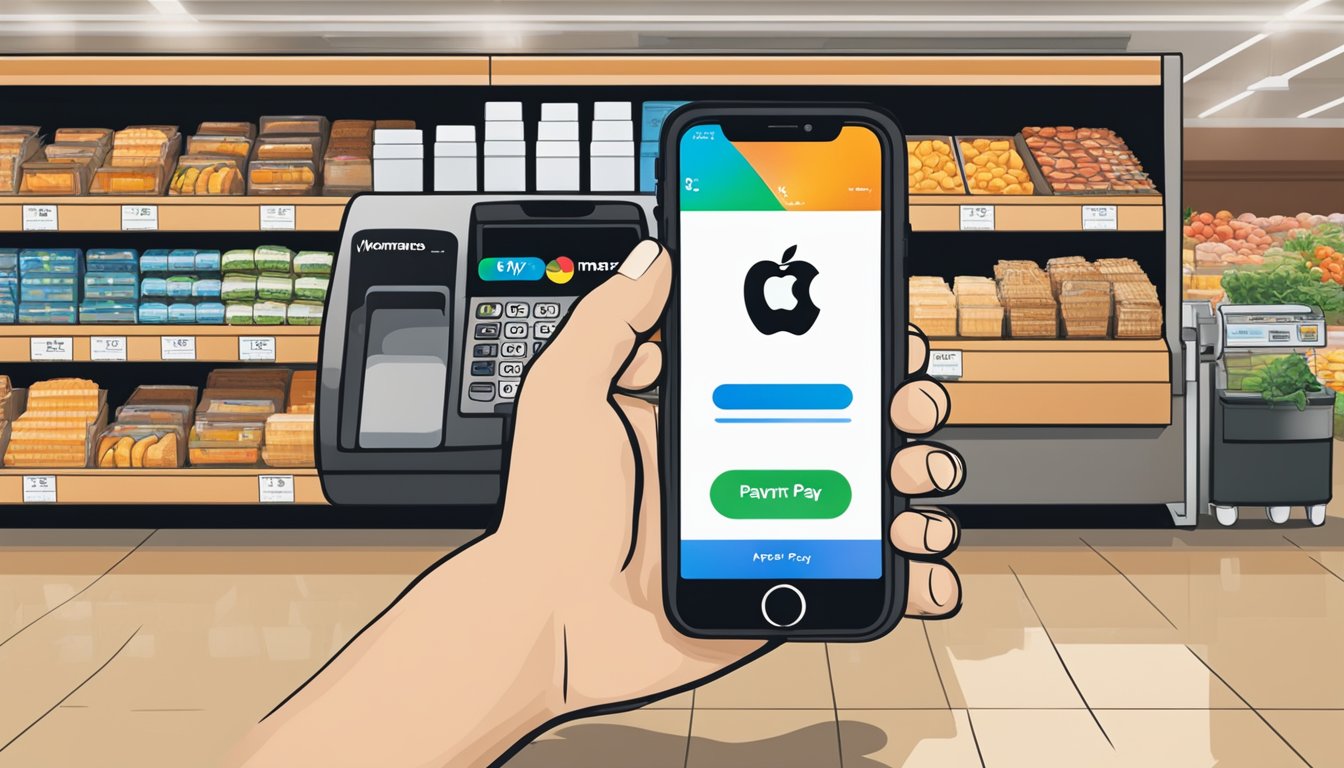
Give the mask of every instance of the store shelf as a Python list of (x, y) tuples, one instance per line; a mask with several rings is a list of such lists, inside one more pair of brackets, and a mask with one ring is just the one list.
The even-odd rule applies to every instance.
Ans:
[(987, 86), (1060, 85), (1106, 86), (1161, 86), (1161, 57), (1154, 56), (891, 56), (492, 56), (490, 83), (496, 85), (863, 85), (964, 85)]
[(948, 339), (930, 341), (932, 351), (960, 351), (962, 370), (961, 378), (945, 381), (953, 405), (949, 424), (962, 426), (1163, 425), (1171, 424), (1172, 393), (1170, 378), (1170, 355), (1164, 340), (988, 340)]
[[(195, 325), (0, 325), (0, 362), (60, 361), (119, 362), (119, 351), (124, 349), (124, 361), (131, 362), (183, 361), (188, 362), (239, 362), (311, 364), (317, 361), (320, 328), (316, 326), (217, 326)], [(92, 355), (96, 343), (100, 352), (97, 359)], [(190, 339), (189, 344), (176, 340)]]
[[(75, 232), (110, 232), (123, 230), (123, 206), (156, 206), (158, 231), (184, 232), (271, 231), (261, 229), (262, 207), (293, 206), (294, 231), (338, 231), (348, 197), (101, 197), (34, 197), (18, 196), (0, 199), (0, 232), (25, 231), (24, 206), (55, 206), (58, 231)], [(1000, 231), (1084, 231), (1084, 208), (1115, 207), (1115, 229), (1122, 231), (1161, 231), (1163, 227), (1162, 196), (1109, 196), (1105, 197), (949, 195), (945, 196), (915, 196), (910, 199), (910, 218), (913, 231), (957, 231), (963, 228), (961, 206), (993, 207), (993, 229)]]
[[(1163, 197), (1159, 195), (1099, 196), (1093, 197), (1039, 195), (1027, 196), (958, 195), (912, 196), (910, 200), (910, 223), (913, 231), (956, 231), (981, 227), (998, 231), (1104, 231), (1108, 229), (1120, 231), (1163, 231)], [(993, 213), (979, 211), (969, 220), (963, 216), (962, 206), (979, 208), (992, 207)], [(1087, 212), (1087, 209), (1114, 208), (1113, 215), (1107, 211)]]
[[(264, 468), (214, 469), (184, 468), (159, 470), (141, 469), (0, 469), (0, 505), (30, 503), (37, 503), (38, 489), (45, 490), (54, 483), (56, 504), (216, 505), (272, 503), (287, 504), (326, 504), (316, 469), (282, 469)], [(270, 500), (262, 502), (263, 475), (272, 488)]]
[[(34, 214), (25, 212), (25, 208), (44, 207), (55, 209), (57, 230), (69, 232), (112, 232), (132, 229), (185, 232), (262, 231), (262, 208), (292, 206), (293, 212), (282, 211), (282, 219), (292, 216), (292, 228), (285, 224), (282, 231), (338, 231), (348, 198), (312, 196), (272, 197), (235, 196), (179, 197), (118, 197), (100, 196), (51, 197), (8, 196), (0, 199), (0, 232), (32, 231), (32, 224), (24, 225)], [(124, 226), (124, 207), (142, 208), (148, 206), (156, 208), (152, 228), (143, 224)]]
[(465, 85), (487, 85), (490, 80), (489, 57), (478, 56), (191, 56), (0, 56), (0, 81), (8, 85), (49, 86), (75, 85), (146, 86), (185, 85), (240, 86), (274, 86)]

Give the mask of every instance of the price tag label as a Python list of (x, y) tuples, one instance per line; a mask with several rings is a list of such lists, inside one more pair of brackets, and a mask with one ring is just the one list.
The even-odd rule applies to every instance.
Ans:
[(96, 336), (90, 338), (90, 358), (95, 361), (127, 361), (127, 344), (126, 337), (114, 337)]
[(990, 205), (961, 205), (960, 210), (960, 230), (965, 231), (991, 231), (995, 229), (995, 207)]
[(24, 205), (22, 211), (22, 227), (24, 231), (54, 231), (59, 229), (58, 222), (58, 209), (56, 205)]
[(1084, 230), (1093, 231), (1113, 231), (1118, 229), (1118, 219), (1117, 206), (1110, 205), (1106, 206), (1082, 206), (1082, 226)]
[(158, 220), (158, 205), (122, 205), (121, 225), (122, 231), (140, 231), (155, 230), (159, 229)]
[(259, 205), (260, 230), (294, 230), (296, 226), (296, 206), (292, 205)]
[(73, 339), (69, 337), (32, 337), (30, 341), (30, 360), (35, 361), (73, 361)]
[(258, 477), (259, 487), (259, 503), (294, 503), (294, 477), (290, 475), (262, 475)]
[(963, 353), (959, 350), (931, 350), (927, 371), (930, 376), (937, 379), (960, 379), (963, 375)]
[(196, 338), (192, 336), (162, 336), (161, 341), (161, 360), (196, 360)]
[(276, 337), (265, 336), (267, 337), (239, 337), (239, 360), (244, 361), (259, 361), (274, 362), (276, 358)]
[(23, 476), (23, 503), (57, 503), (57, 496), (56, 476), (52, 475), (42, 475), (38, 476), (27, 475)]

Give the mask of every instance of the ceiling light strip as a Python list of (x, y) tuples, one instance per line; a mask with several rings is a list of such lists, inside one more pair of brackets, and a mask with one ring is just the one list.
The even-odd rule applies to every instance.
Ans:
[(1320, 105), (1297, 116), (1301, 119), (1306, 119), (1339, 106), (1344, 105), (1344, 97), (1340, 97)]
[(1254, 91), (1246, 90), (1210, 108), (1199, 114), (1199, 118), (1206, 118), (1243, 100), (1252, 95)]
[(1188, 73), (1183, 77), (1183, 82), (1187, 83), (1202, 74), (1242, 52), (1267, 39), (1269, 35), (1265, 33), (1261, 33), (1250, 38), (1212, 59)]

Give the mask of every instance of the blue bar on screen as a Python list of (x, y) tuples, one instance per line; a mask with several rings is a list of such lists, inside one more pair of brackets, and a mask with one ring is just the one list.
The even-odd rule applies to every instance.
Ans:
[(851, 404), (853, 399), (852, 391), (843, 384), (724, 384), (714, 388), (713, 401), (716, 407), (726, 410), (843, 410)]
[(863, 540), (708, 540), (681, 540), (681, 577), (687, 579), (871, 579), (881, 578), (883, 542), (879, 539)]

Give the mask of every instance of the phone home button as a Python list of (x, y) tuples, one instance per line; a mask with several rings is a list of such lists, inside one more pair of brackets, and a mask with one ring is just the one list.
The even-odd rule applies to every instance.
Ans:
[(780, 584), (768, 589), (761, 601), (761, 608), (764, 618), (770, 625), (780, 628), (788, 628), (800, 623), (806, 612), (806, 601), (800, 590), (789, 584)]

